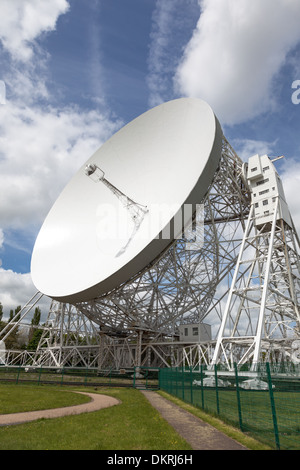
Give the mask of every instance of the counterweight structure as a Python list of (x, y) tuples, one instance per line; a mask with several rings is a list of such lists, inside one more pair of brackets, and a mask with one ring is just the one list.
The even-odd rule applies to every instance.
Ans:
[(287, 205), (281, 180), (272, 161), (266, 156), (255, 155), (249, 159), (249, 163), (243, 167), (251, 192), (251, 203), (249, 216), (227, 301), (212, 360), (212, 364), (224, 363), (232, 371), (234, 363), (241, 364), (251, 361), (253, 371), (262, 360), (273, 362), (298, 362), (298, 341), (300, 328), (300, 283), (299, 240)]

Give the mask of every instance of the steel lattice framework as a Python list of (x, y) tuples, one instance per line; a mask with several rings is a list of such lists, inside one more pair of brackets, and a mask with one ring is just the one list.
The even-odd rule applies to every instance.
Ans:
[[(254, 369), (257, 363), (264, 360), (281, 361), (297, 361), (299, 357), (299, 306), (300, 284), (299, 241), (293, 224), (285, 221), (279, 210), (279, 201), (267, 222), (257, 216), (253, 189), (249, 186), (244, 169), (244, 165), (225, 138), (223, 138), (222, 156), (212, 184), (194, 214), (193, 222), (178, 239), (172, 240), (166, 250), (143, 270), (114, 290), (91, 301), (72, 305), (52, 301), (46, 324), (36, 354), (30, 356), (30, 364), (59, 367), (66, 365), (118, 369), (123, 367), (146, 366), (164, 367), (185, 364), (196, 368), (202, 363), (212, 367), (217, 363), (232, 371), (234, 362), (241, 364), (251, 361)], [(198, 325), (205, 322), (213, 326), (213, 340), (187, 343), (179, 339), (179, 326), (193, 324)]]
[(287, 225), (282, 219), (278, 221), (278, 203), (273, 216), (273, 221), (256, 227), (255, 223), (254, 210), (252, 205), (240, 252), (222, 321), (212, 362), (214, 364), (221, 362), (226, 364), (229, 369), (233, 370), (234, 362), (241, 364), (252, 361), (252, 368), (262, 361), (263, 356), (265, 361), (280, 362), (294, 359), (295, 351), (300, 347), (294, 343), (300, 332), (300, 280), (299, 276), (300, 270), (298, 249), (299, 245), (295, 230)]
[[(165, 251), (141, 272), (113, 291), (92, 301), (77, 304), (69, 310), (71, 316), (88, 318), (92, 324), (98, 326), (98, 339), (92, 347), (97, 351), (99, 367), (116, 367), (149, 364), (162, 365), (178, 364), (183, 361), (187, 354), (179, 341), (178, 326), (182, 324), (201, 323), (209, 313), (209, 307), (214, 304), (214, 322), (220, 324), (222, 314), (218, 289), (223, 282), (228, 287), (235, 266), (249, 208), (250, 194), (242, 173), (242, 162), (224, 137), (223, 144), (222, 157), (214, 179), (203, 201), (199, 201), (202, 211), (196, 211), (193, 223), (180, 238), (173, 240)], [(64, 345), (57, 338), (59, 327), (51, 328), (51, 336), (45, 342), (46, 332), (40, 343), (39, 351), (46, 350), (40, 357), (39, 361), (50, 360), (61, 364), (64, 357), (71, 358), (70, 348), (72, 350), (75, 359), (79, 345), (85, 352), (89, 349), (79, 344), (69, 344), (65, 337)], [(52, 302), (48, 323), (62, 324), (61, 310), (69, 311), (56, 302)], [(78, 361), (83, 362), (83, 356), (78, 355)], [(62, 356), (61, 348), (69, 353)], [(201, 221), (196, 219), (200, 215)]]

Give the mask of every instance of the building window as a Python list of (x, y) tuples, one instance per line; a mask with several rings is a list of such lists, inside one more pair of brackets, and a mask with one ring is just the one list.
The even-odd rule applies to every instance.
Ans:
[(269, 182), (269, 178), (268, 178), (261, 180), (256, 183), (257, 186), (261, 185), (265, 183)]
[(260, 192), (259, 191), (259, 195), (261, 195), (265, 194), (269, 192), (269, 189), (265, 189), (267, 190), (264, 190)]
[(198, 334), (198, 327), (193, 327), (192, 332), (193, 332), (193, 336), (197, 336)]
[(253, 167), (255, 168), (251, 168), (251, 172), (257, 171), (257, 167)]
[(258, 208), (259, 204), (257, 203), (255, 203), (255, 208)]
[(188, 328), (184, 328), (184, 335), (187, 336), (188, 336)]
[(267, 166), (263, 168), (263, 172), (264, 172), (268, 170), (269, 170), (269, 166)]
[(268, 204), (268, 200), (264, 200), (263, 202), (263, 206), (269, 205)]

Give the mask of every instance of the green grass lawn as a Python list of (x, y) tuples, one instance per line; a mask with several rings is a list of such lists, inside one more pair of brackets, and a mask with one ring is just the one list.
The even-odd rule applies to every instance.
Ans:
[(52, 387), (20, 385), (13, 385), (8, 384), (4, 385), (0, 385), (0, 414), (16, 413), (21, 412), (41, 410), (75, 405), (83, 403), (89, 402), (90, 398), (81, 394), (76, 394), (57, 387)]
[[(193, 388), (193, 405), (200, 408), (203, 406), (205, 411), (238, 428), (241, 423), (243, 432), (275, 448), (274, 417), (273, 413), (275, 413), (278, 431), (278, 438), (280, 442), (280, 448), (288, 450), (300, 450), (300, 392), (273, 390), (275, 407), (275, 411), (271, 408), (269, 391), (240, 390), (240, 395), (241, 415), (238, 414), (237, 396), (235, 390), (219, 389), (218, 393), (219, 405), (217, 409), (216, 390), (214, 389), (205, 388), (202, 395), (200, 388)], [(184, 396), (179, 394), (178, 398), (187, 402), (191, 401), (190, 389), (186, 388)]]
[[(53, 419), (43, 419), (33, 422), (17, 425), (0, 427), (0, 450), (188, 450), (192, 448), (172, 428), (149, 403), (140, 391), (128, 388), (116, 389), (105, 389), (99, 388), (97, 392), (115, 397), (122, 401), (120, 405), (90, 413)], [(2, 413), (51, 408), (82, 403), (85, 399), (82, 395), (71, 393), (69, 389), (53, 386), (7, 385), (0, 385), (0, 409)], [(93, 388), (76, 389), (78, 390), (95, 392)]]

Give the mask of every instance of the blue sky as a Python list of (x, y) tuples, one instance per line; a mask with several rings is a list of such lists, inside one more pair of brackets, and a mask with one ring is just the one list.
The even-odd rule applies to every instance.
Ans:
[(211, 105), (222, 125), (224, 133), (239, 155), (245, 160), (256, 153), (287, 157), (276, 165), (283, 179), (287, 197), (296, 225), (300, 231), (299, 187), (300, 183), (300, 91), (300, 82), (294, 90), (291, 85), (300, 79), (300, 0), (88, 0), (0, 0), (0, 79), (6, 90), (5, 103), (0, 104), (0, 260), (0, 300), (6, 309), (25, 303), (35, 291), (30, 278), (30, 259), (35, 238), (44, 219), (55, 200), (70, 178), (98, 147), (123, 125), (155, 105), (182, 96), (192, 96), (204, 99)]

